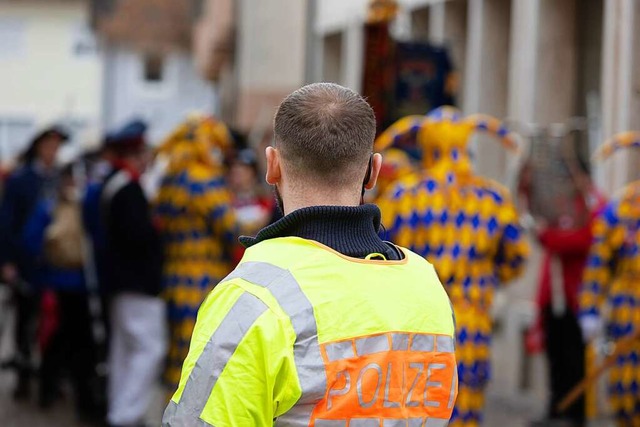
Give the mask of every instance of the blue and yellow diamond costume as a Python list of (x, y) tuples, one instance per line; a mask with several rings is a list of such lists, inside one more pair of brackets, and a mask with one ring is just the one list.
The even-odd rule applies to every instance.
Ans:
[[(585, 270), (579, 299), (581, 316), (602, 316), (607, 311), (607, 333), (615, 342), (635, 334), (640, 328), (640, 181), (635, 181), (625, 186), (609, 203), (596, 220), (593, 229), (593, 239), (587, 266)], [(609, 385), (610, 402), (618, 427), (631, 427), (640, 426), (640, 342), (636, 342), (618, 356), (615, 366), (610, 370)], [(627, 132), (616, 136), (602, 146), (598, 154), (603, 159), (608, 157), (616, 150), (627, 147), (640, 147), (640, 132)]]
[(436, 109), (427, 116), (411, 116), (401, 119), (380, 135), (376, 142), (376, 151), (382, 151), (392, 146), (419, 152), (424, 169), (416, 183), (408, 185), (401, 182), (383, 196), (379, 203), (391, 240), (422, 255), (434, 265), (453, 303), (457, 324), (457, 340), (456, 357), (458, 361), (459, 394), (450, 426), (477, 426), (481, 425), (485, 387), (490, 377), (490, 347), (492, 331), (490, 312), (495, 291), (500, 284), (520, 275), (528, 253), (528, 247), (519, 225), (518, 216), (507, 189), (495, 182), (473, 174), (471, 161), (467, 148), (470, 135), (479, 130), (497, 135), (507, 147), (518, 148), (515, 139), (498, 120), (488, 116), (480, 115), (463, 118), (458, 110), (448, 107)]
[(383, 151), (383, 163), (376, 182), (374, 203), (378, 204), (378, 200), (382, 198), (390, 188), (400, 183), (407, 185), (411, 185), (417, 182), (418, 174), (415, 166), (410, 157), (405, 151), (398, 148), (389, 148)]
[(159, 190), (156, 208), (156, 214), (160, 224), (165, 248), (165, 263), (163, 279), (163, 296), (167, 300), (170, 336), (170, 347), (164, 380), (173, 391), (180, 380), (182, 364), (187, 354), (198, 310), (203, 300), (213, 287), (232, 270), (230, 251), (237, 233), (235, 217), (231, 205), (231, 197), (225, 184), (222, 164), (222, 153), (231, 146), (230, 134), (224, 124), (210, 117), (193, 116), (177, 128), (159, 148), (159, 155), (168, 157), (169, 162)]

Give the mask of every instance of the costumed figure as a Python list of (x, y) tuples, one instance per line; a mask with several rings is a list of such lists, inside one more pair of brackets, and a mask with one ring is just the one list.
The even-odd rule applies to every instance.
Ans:
[(404, 185), (410, 185), (418, 181), (418, 176), (416, 168), (412, 160), (411, 156), (401, 149), (395, 148), (389, 148), (382, 153), (383, 157), (383, 163), (378, 178), (376, 186), (373, 190), (366, 193), (365, 196), (370, 202), (375, 203), (383, 197), (390, 188), (401, 182)]
[[(585, 339), (589, 341), (597, 337), (605, 320), (607, 336), (616, 343), (615, 351), (617, 357), (610, 371), (609, 382), (610, 404), (619, 427), (640, 427), (640, 288), (639, 284), (640, 274), (640, 180), (627, 185), (615, 195), (595, 221), (593, 229), (593, 239), (579, 299), (580, 309), (580, 325)], [(600, 149), (596, 156), (604, 160), (619, 148), (640, 147), (640, 132), (627, 132), (615, 136)]]
[(464, 118), (459, 111), (451, 107), (442, 107), (425, 116), (409, 116), (396, 122), (377, 138), (375, 149), (381, 151), (400, 142), (400, 148), (417, 151), (422, 159), (424, 169), (417, 182), (411, 185), (400, 183), (390, 189), (379, 203), (382, 213), (383, 222), (388, 228), (390, 240), (422, 255), (433, 264), (453, 303), (457, 325), (456, 357), (458, 362), (459, 394), (450, 426), (477, 426), (481, 425), (485, 387), (490, 377), (490, 348), (492, 329), (491, 308), (495, 291), (499, 285), (516, 277), (521, 273), (528, 253), (528, 247), (521, 230), (517, 213), (507, 189), (493, 181), (473, 174), (471, 160), (467, 147), (470, 137), (474, 132), (483, 131), (497, 135), (508, 148), (516, 150), (518, 146), (514, 137), (500, 121), (489, 116), (477, 115)]
[(606, 202), (591, 180), (588, 162), (581, 157), (579, 148), (572, 137), (577, 128), (571, 122), (545, 127), (536, 126), (529, 129), (530, 152), (520, 174), (518, 189), (523, 207), (531, 218), (530, 223), (543, 252), (539, 275), (537, 297), (538, 313), (537, 318), (527, 333), (526, 346), (530, 353), (545, 351), (548, 364), (548, 410), (544, 419), (534, 422), (532, 426), (564, 425), (572, 427), (585, 426), (587, 416), (595, 416), (594, 394), (590, 392), (586, 399), (578, 399), (561, 411), (558, 406), (562, 400), (590, 370), (592, 363), (587, 363), (594, 353), (591, 348), (584, 345), (578, 321), (578, 291), (580, 287), (592, 237), (591, 232), (593, 221)]
[(168, 157), (168, 164), (157, 196), (156, 217), (160, 223), (165, 251), (165, 265), (163, 277), (163, 295), (167, 302), (170, 331), (170, 347), (164, 380), (173, 391), (177, 387), (183, 362), (187, 354), (198, 309), (206, 296), (218, 282), (231, 271), (231, 251), (237, 234), (235, 217), (231, 204), (231, 197), (224, 180), (223, 155), (232, 145), (228, 129), (223, 123), (211, 117), (193, 116), (175, 130), (159, 148), (159, 155)]

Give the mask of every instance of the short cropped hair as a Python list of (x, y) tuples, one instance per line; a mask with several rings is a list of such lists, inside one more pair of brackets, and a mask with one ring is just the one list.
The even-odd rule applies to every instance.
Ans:
[(376, 127), (374, 111), (364, 98), (354, 91), (333, 83), (316, 83), (302, 87), (286, 97), (279, 107), (274, 121), (275, 144), (281, 154), (283, 161), (295, 178), (344, 187), (357, 182), (362, 183), (366, 173), (366, 166), (373, 149)]

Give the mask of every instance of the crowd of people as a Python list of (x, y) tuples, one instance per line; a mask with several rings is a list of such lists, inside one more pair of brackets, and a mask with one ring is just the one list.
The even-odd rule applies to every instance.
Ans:
[(105, 135), (100, 149), (63, 166), (56, 162), (57, 152), (72, 136), (61, 126), (48, 127), (36, 136), (4, 181), (0, 211), (1, 281), (11, 289), (16, 310), (15, 357), (4, 364), (15, 368), (18, 376), (13, 398), (24, 401), (36, 396), (41, 409), (51, 408), (62, 395), (65, 381), (70, 383), (78, 416), (82, 419), (112, 426), (142, 426), (159, 376), (171, 393), (177, 386), (199, 306), (209, 292), (243, 256), (237, 238), (240, 233), (253, 234), (277, 216), (272, 198), (264, 197), (258, 182), (258, 158), (241, 136), (210, 116), (189, 116), (158, 148), (151, 148), (146, 138), (147, 125), (137, 119)]
[[(504, 187), (473, 172), (468, 143), (473, 132), (491, 133), (509, 149), (517, 148), (517, 140), (499, 120), (483, 115), (465, 116), (455, 108), (443, 107), (422, 116), (408, 116), (393, 124), (378, 137), (375, 148), (387, 158), (381, 170), (382, 185), (391, 187), (375, 201), (380, 206), (389, 239), (424, 256), (433, 263), (451, 299), (456, 316), (459, 393), (449, 426), (477, 427), (483, 423), (484, 394), (491, 375), (490, 356), (493, 325), (491, 310), (495, 290), (520, 275), (529, 251), (523, 232), (527, 227), (543, 253), (536, 295), (538, 314), (528, 333), (526, 347), (531, 352), (544, 351), (548, 361), (548, 399), (546, 416), (531, 425), (582, 427), (597, 413), (596, 376), (586, 381), (588, 371), (606, 372), (597, 368), (598, 340), (610, 342), (615, 350), (604, 366), (611, 368), (608, 383), (612, 416), (620, 427), (640, 426), (640, 346), (638, 337), (640, 325), (640, 297), (636, 287), (639, 237), (638, 183), (631, 183), (608, 202), (591, 180), (589, 160), (574, 156), (561, 159), (563, 177), (571, 191), (556, 197), (558, 215), (538, 215), (531, 209), (532, 189), (541, 183), (531, 181), (531, 160), (523, 163), (517, 194), (512, 194)], [(616, 136), (601, 148), (599, 156), (605, 158), (618, 149), (640, 146), (640, 133), (628, 132)], [(525, 211), (537, 215), (528, 227), (523, 219)], [(581, 383), (586, 395), (573, 393)], [(538, 192), (554, 193), (554, 189), (535, 188)]]
[[(49, 127), (37, 135), (4, 182), (0, 215), (0, 252), (1, 280), (11, 288), (16, 306), (15, 357), (11, 362), (17, 373), (15, 399), (30, 399), (36, 371), (39, 406), (49, 408), (60, 397), (62, 380), (71, 380), (79, 417), (118, 426), (142, 425), (158, 376), (171, 394), (177, 389), (199, 310), (210, 291), (241, 261), (244, 251), (237, 236), (252, 235), (282, 217), (273, 196), (262, 191), (258, 155), (239, 134), (211, 116), (189, 116), (154, 150), (147, 145), (145, 122), (135, 121), (105, 136), (100, 150), (62, 167), (56, 164), (56, 152), (71, 136), (60, 126)], [(426, 115), (403, 118), (377, 137), (374, 149), (383, 154), (377, 189), (362, 198), (380, 206), (384, 238), (413, 251), (432, 263), (455, 311), (458, 396), (449, 426), (481, 426), (485, 391), (491, 375), (492, 308), (496, 289), (521, 275), (530, 251), (520, 213), (525, 209), (505, 187), (474, 173), (468, 146), (471, 135), (479, 131), (494, 135), (508, 150), (518, 149), (515, 137), (498, 119), (481, 115), (464, 117), (460, 111), (446, 106)], [(553, 422), (575, 427), (587, 425), (584, 398), (561, 410), (558, 405), (586, 374), (586, 352), (594, 337), (605, 334), (603, 317), (609, 312), (607, 335), (620, 344), (610, 379), (613, 412), (620, 427), (639, 425), (640, 350), (637, 343), (640, 300), (636, 289), (639, 223), (637, 183), (607, 202), (591, 182), (587, 161), (576, 161), (572, 175), (575, 189), (570, 210), (550, 223), (539, 217), (530, 230), (544, 252), (537, 298), (539, 315), (529, 334), (529, 347), (545, 348), (549, 363), (549, 411), (541, 426)], [(605, 146), (603, 157), (618, 149), (639, 144), (639, 134), (624, 134)], [(519, 192), (525, 199), (532, 183), (523, 179)], [(36, 352), (41, 362), (35, 370)]]

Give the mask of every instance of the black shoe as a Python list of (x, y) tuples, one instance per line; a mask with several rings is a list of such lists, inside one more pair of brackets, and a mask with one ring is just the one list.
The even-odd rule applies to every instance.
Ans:
[(54, 393), (43, 393), (39, 395), (38, 403), (39, 407), (44, 410), (50, 409), (54, 404), (56, 400), (56, 394)]
[(31, 395), (31, 391), (30, 382), (28, 378), (20, 378), (17, 385), (15, 391), (14, 389), (13, 396), (14, 400), (19, 401), (23, 401), (29, 399)]

